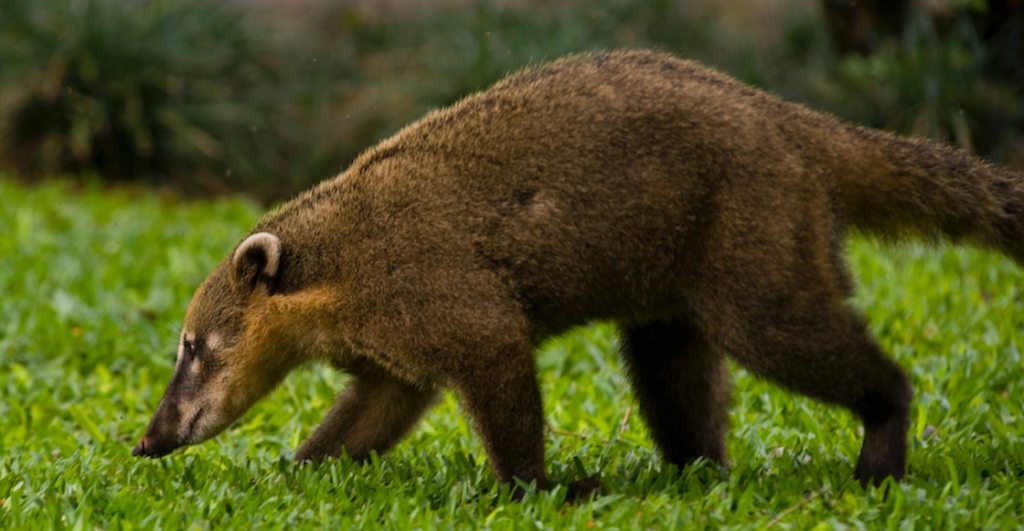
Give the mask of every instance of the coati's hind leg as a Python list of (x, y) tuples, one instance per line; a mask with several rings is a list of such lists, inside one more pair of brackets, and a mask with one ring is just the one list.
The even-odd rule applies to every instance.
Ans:
[(641, 411), (655, 442), (666, 460), (681, 467), (701, 456), (721, 463), (725, 462), (724, 434), (726, 427), (727, 379), (722, 352), (712, 348), (697, 329), (690, 323), (665, 321), (630, 325), (622, 331), (622, 351)]
[(769, 300), (745, 300), (742, 309), (721, 307), (719, 311), (710, 311), (707, 325), (713, 341), (717, 341), (744, 366), (791, 389), (821, 400), (845, 406), (860, 416), (865, 426), (865, 437), (854, 476), (862, 483), (879, 482), (889, 476), (899, 479), (904, 474), (911, 390), (904, 372), (886, 356), (868, 335), (863, 320), (841, 302), (817, 299), (812, 301), (795, 295), (789, 298), (774, 297)]
[(374, 367), (357, 372), (352, 382), (340, 393), (328, 414), (309, 439), (304, 442), (296, 455), (297, 461), (320, 460), (341, 455), (343, 451), (354, 460), (364, 460), (371, 452), (384, 453), (409, 431), (435, 399), (436, 391), (417, 388), (392, 376), (381, 369)]

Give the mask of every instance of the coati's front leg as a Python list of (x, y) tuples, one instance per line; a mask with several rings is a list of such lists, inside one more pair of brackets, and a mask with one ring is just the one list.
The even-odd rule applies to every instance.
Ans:
[(468, 353), (464, 359), (476, 359), (472, 366), (459, 375), (455, 385), (463, 405), (472, 419), (498, 477), (502, 482), (512, 482), (515, 478), (527, 482), (536, 481), (538, 486), (545, 487), (543, 435), (543, 415), (541, 399), (530, 346), (526, 342), (508, 348), (497, 357), (483, 356)]
[(666, 460), (681, 467), (703, 456), (719, 463), (725, 462), (724, 436), (726, 425), (727, 380), (723, 354), (710, 346), (698, 329), (690, 323), (671, 321), (632, 324), (622, 331), (622, 351), (641, 411), (653, 439)]
[(408, 432), (436, 398), (436, 391), (418, 388), (396, 378), (378, 368), (369, 368), (358, 372), (351, 383), (339, 395), (323, 421), (298, 451), (295, 458), (299, 461), (314, 461), (340, 456), (343, 451), (354, 460), (364, 460), (373, 450), (379, 454), (388, 450), (404, 435)]
[[(410, 375), (441, 384), (457, 393), (462, 407), (471, 419), (499, 479), (504, 482), (519, 480), (545, 486), (543, 436), (543, 414), (527, 318), (501, 278), (486, 269), (460, 270), (450, 265), (456, 260), (447, 257), (447, 267), (438, 269), (431, 263), (418, 268), (414, 280), (397, 279), (389, 285), (396, 290), (389, 299), (405, 301), (400, 305), (389, 305), (385, 310), (390, 318), (375, 321), (361, 330), (361, 342), (374, 345), (375, 350), (389, 352)], [(462, 263), (473, 264), (476, 260), (470, 248)], [(447, 238), (459, 246), (467, 240)]]

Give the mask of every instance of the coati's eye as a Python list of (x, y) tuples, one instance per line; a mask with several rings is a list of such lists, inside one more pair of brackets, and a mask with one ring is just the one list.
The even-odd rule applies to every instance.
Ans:
[(184, 354), (190, 357), (195, 357), (198, 351), (198, 345), (195, 341), (183, 340), (183, 350)]

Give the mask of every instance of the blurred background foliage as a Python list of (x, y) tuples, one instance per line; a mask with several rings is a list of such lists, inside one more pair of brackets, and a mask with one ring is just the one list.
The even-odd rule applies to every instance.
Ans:
[(159, 185), (201, 195), (239, 191), (264, 200), (278, 200), (341, 170), (356, 154), (432, 108), (448, 104), (520, 67), (583, 50), (649, 47), (697, 59), (777, 94), (870, 126), (945, 140), (1001, 163), (1024, 166), (1024, 0), (645, 0), (559, 0), (122, 0), (2, 0), (0, 14), (0, 168), (29, 180), (55, 174)]

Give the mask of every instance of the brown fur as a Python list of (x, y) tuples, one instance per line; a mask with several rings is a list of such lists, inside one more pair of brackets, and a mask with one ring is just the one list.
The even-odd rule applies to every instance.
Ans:
[[(643, 414), (665, 459), (681, 465), (701, 456), (724, 461), (726, 382), (722, 360), (727, 353), (748, 369), (803, 394), (847, 407), (861, 416), (867, 429), (856, 476), (863, 481), (903, 475), (910, 388), (902, 370), (884, 356), (846, 301), (852, 288), (841, 254), (842, 236), (851, 226), (889, 237), (917, 234), (979, 244), (1024, 260), (1024, 177), (937, 144), (859, 128), (763, 93), (697, 64), (645, 51), (575, 56), (521, 72), (478, 94), (429, 115), (361, 156), (348, 170), (268, 214), (255, 229), (280, 238), (279, 265), (273, 239), (251, 237), (213, 273), (195, 296), (184, 329), (198, 339), (215, 332), (227, 346), (208, 353), (216, 384), (195, 384), (197, 398), (227, 388), (229, 408), (207, 403), (211, 429), (194, 431), (187, 442), (210, 437), (304, 360), (327, 360), (355, 374), (355, 380), (297, 455), (301, 460), (384, 451), (412, 426), (443, 386), (456, 389), (501, 479), (544, 480), (541, 400), (534, 369), (533, 348), (543, 338), (592, 319), (616, 319), (624, 330), (623, 351)], [(153, 427), (150, 445), (165, 450), (175, 444), (161, 442)], [(164, 402), (174, 405), (179, 387), (172, 382)]]

